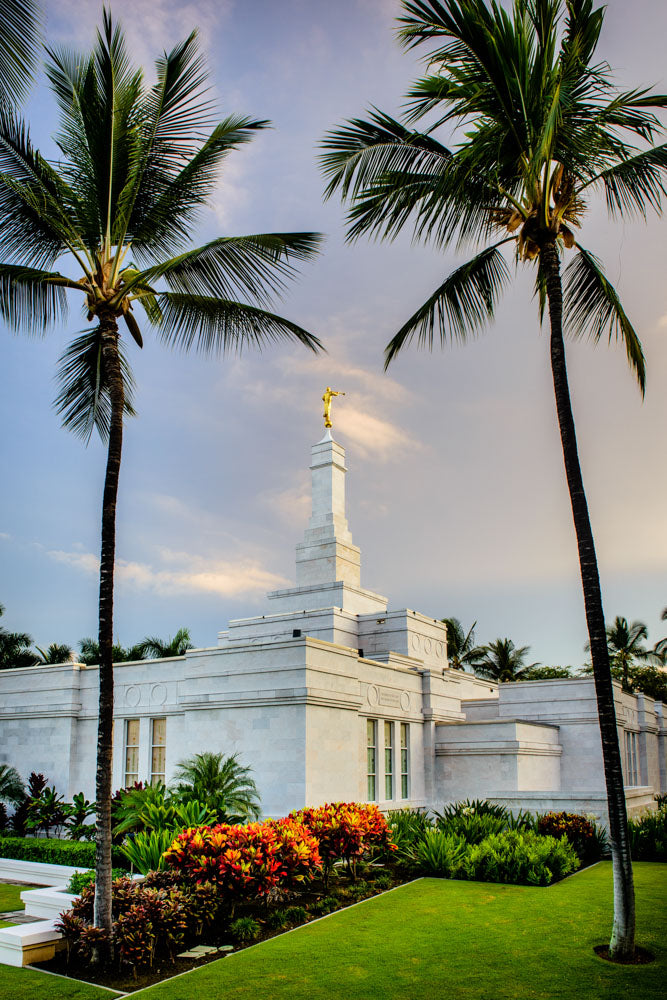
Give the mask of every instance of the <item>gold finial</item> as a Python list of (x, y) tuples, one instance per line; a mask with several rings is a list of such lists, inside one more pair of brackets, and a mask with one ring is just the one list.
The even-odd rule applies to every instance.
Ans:
[(327, 386), (322, 399), (324, 403), (324, 416), (325, 428), (332, 428), (331, 413), (331, 401), (333, 396), (345, 395), (345, 393), (333, 390), (328, 386)]

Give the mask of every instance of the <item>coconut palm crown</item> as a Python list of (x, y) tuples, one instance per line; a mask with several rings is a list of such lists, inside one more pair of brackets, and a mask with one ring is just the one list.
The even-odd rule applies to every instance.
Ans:
[[(315, 336), (267, 308), (296, 271), (295, 265), (315, 255), (321, 238), (315, 233), (277, 233), (217, 238), (193, 250), (189, 245), (200, 211), (217, 184), (219, 167), (227, 155), (269, 124), (236, 114), (217, 122), (205, 92), (206, 76), (195, 33), (156, 61), (156, 83), (150, 88), (128, 58), (122, 33), (106, 10), (93, 52), (86, 57), (66, 49), (47, 51), (46, 73), (59, 110), (58, 162), (50, 162), (33, 147), (27, 128), (15, 112), (0, 104), (0, 314), (12, 327), (36, 333), (66, 319), (68, 298), (78, 298), (88, 325), (63, 353), (58, 372), (61, 387), (55, 403), (66, 427), (88, 440), (94, 428), (108, 444), (103, 497), (99, 597), (99, 720), (98, 724), (95, 925), (111, 931), (111, 781), (113, 700), (113, 595), (116, 511), (124, 417), (133, 413), (133, 381), (121, 331), (140, 348), (144, 342), (137, 311), (165, 344), (214, 353), (285, 340), (317, 351), (321, 345)], [(96, 960), (102, 960), (103, 943), (94, 949)]]
[(404, 2), (398, 37), (407, 48), (427, 45), (426, 74), (413, 85), (401, 121), (374, 109), (366, 120), (355, 119), (326, 135), (322, 165), (328, 179), (327, 196), (337, 193), (350, 203), (348, 239), (366, 235), (391, 239), (405, 228), (441, 249), (472, 243), (483, 248), (448, 275), (387, 344), (386, 365), (411, 341), (425, 347), (470, 339), (486, 325), (512, 275), (506, 254), (511, 250), (515, 264), (532, 266), (541, 320), (548, 310), (551, 363), (558, 419), (577, 542), (601, 731), (614, 873), (614, 922), (609, 949), (612, 958), (630, 958), (634, 953), (634, 894), (623, 781), (597, 561), (579, 460), (566, 368), (563, 335), (622, 341), (643, 394), (647, 370), (640, 340), (596, 256), (578, 238), (589, 200), (601, 193), (612, 217), (659, 211), (667, 188), (667, 144), (653, 145), (663, 132), (657, 112), (667, 107), (667, 96), (640, 89), (621, 91), (614, 86), (608, 64), (594, 61), (605, 12), (590, 0), (514, 0), (503, 7), (497, 0), (413, 0)]

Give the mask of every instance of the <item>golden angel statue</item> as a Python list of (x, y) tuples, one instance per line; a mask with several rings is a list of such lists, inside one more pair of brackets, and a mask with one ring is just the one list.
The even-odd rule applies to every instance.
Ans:
[(325, 428), (332, 428), (331, 413), (331, 402), (333, 397), (341, 395), (345, 395), (345, 393), (333, 390), (328, 386), (327, 386), (322, 399), (324, 403), (324, 416)]

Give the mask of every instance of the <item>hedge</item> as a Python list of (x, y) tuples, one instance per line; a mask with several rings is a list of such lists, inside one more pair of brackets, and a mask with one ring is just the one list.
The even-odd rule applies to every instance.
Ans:
[[(95, 868), (95, 843), (81, 842), (47, 838), (0, 837), (0, 858), (64, 865), (81, 868)], [(115, 866), (125, 868), (127, 863), (119, 850), (114, 848), (112, 852), (112, 861)]]

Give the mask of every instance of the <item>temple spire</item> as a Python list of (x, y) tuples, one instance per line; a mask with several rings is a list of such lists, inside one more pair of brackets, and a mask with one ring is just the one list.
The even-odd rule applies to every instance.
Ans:
[(312, 447), (311, 455), (312, 497), (312, 513), (302, 543), (297, 545), (296, 560), (296, 582), (298, 587), (335, 583), (341, 581), (355, 588), (360, 587), (360, 549), (354, 545), (346, 518), (345, 495), (345, 482), (346, 472), (344, 448), (333, 440), (328, 427), (324, 437)]

